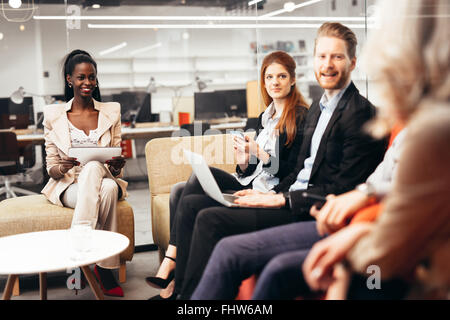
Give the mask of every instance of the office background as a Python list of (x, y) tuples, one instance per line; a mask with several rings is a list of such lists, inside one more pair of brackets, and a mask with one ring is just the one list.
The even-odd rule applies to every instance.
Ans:
[[(297, 82), (302, 93), (310, 101), (323, 93), (316, 83), (312, 67), (314, 40), (317, 29), (324, 21), (338, 21), (350, 27), (358, 37), (357, 55), (369, 34), (376, 8), (376, 0), (295, 0), (291, 1), (271, 0), (256, 1), (242, 0), (176, 0), (172, 1), (150, 0), (95, 0), (35, 0), (23, 1), (19, 11), (10, 7), (7, 0), (2, 0), (3, 8), (0, 12), (0, 70), (1, 75), (0, 98), (0, 115), (5, 115), (10, 122), (1, 124), (2, 128), (15, 127), (19, 129), (37, 121), (50, 96), (59, 101), (63, 95), (62, 65), (63, 57), (73, 49), (83, 49), (91, 53), (98, 64), (99, 83), (104, 101), (121, 101), (123, 121), (176, 121), (176, 109), (185, 106), (194, 106), (196, 113), (194, 118), (204, 120), (227, 117), (247, 118), (244, 100), (248, 83), (259, 79), (259, 68), (266, 53), (276, 50), (288, 51), (297, 62)], [(143, 149), (148, 138), (133, 140), (133, 158), (129, 159), (125, 171), (125, 179), (130, 181), (131, 197), (139, 208), (134, 207), (136, 215), (142, 214), (145, 218), (136, 217), (137, 245), (152, 243), (146, 169)], [(376, 97), (371, 96), (370, 83), (358, 66), (351, 76), (361, 93), (376, 103)], [(20, 106), (12, 105), (9, 97), (22, 86), (26, 97)], [(38, 145), (32, 152), (30, 166), (41, 163), (42, 151)], [(223, 105), (224, 97), (236, 97), (227, 106)], [(264, 110), (258, 99), (256, 114)], [(33, 179), (40, 178), (41, 171), (35, 171)], [(12, 123), (22, 117), (25, 124)], [(14, 113), (23, 116), (9, 117)]]

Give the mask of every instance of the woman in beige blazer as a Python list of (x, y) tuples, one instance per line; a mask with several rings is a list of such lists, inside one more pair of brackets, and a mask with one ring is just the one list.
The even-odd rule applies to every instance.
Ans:
[[(58, 104), (46, 106), (44, 112), (44, 129), (46, 154), (46, 166), (50, 179), (42, 191), (49, 201), (57, 205), (75, 208), (72, 224), (78, 221), (87, 220), (97, 229), (112, 231), (118, 232), (116, 211), (117, 201), (126, 197), (127, 182), (120, 179), (125, 161), (123, 157), (119, 157), (109, 160), (104, 164), (97, 161), (91, 161), (81, 166), (77, 159), (68, 157), (68, 149), (73, 146), (82, 147), (98, 146), (107, 147), (119, 147), (121, 140), (120, 104), (114, 102), (106, 103), (97, 102), (100, 98), (97, 76), (97, 67), (95, 62), (87, 52), (80, 50), (74, 50), (67, 56), (64, 66), (65, 92), (66, 104)], [(108, 295), (123, 296), (123, 291), (115, 280), (111, 270), (119, 267), (119, 255), (99, 262), (95, 267), (94, 273), (97, 277), (104, 293)]]

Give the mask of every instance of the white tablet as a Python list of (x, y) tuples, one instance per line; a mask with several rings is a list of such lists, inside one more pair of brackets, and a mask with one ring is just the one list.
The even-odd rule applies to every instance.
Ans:
[(82, 165), (83, 165), (90, 161), (98, 161), (104, 164), (107, 160), (111, 160), (114, 157), (121, 156), (122, 151), (121, 147), (72, 147), (74, 148), (69, 148), (68, 155), (70, 157), (76, 158), (80, 163)]

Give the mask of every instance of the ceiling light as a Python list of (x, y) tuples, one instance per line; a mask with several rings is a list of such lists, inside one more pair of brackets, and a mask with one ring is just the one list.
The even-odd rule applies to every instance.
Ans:
[(188, 40), (190, 38), (190, 34), (188, 32), (184, 32), (182, 33), (182, 37), (184, 40)]
[[(296, 9), (303, 7), (323, 1), (324, 0), (310, 0), (297, 5), (293, 4), (295, 5), (290, 9), (289, 13)], [(287, 12), (289, 12), (284, 8), (262, 15), (261, 17), (269, 17), (281, 14)]]
[[(88, 28), (95, 29), (150, 29), (154, 28), (167, 29), (273, 29), (280, 28), (284, 29), (291, 28), (311, 28), (315, 29), (319, 28), (322, 24), (220, 24), (216, 25), (202, 24), (204, 25), (196, 24), (176, 24), (172, 25), (164, 24), (166, 25), (134, 24), (88, 24)], [(365, 24), (345, 24), (347, 27), (355, 29), (362, 29), (367, 28)], [(372, 27), (369, 24), (367, 27)]]
[[(34, 16), (34, 20), (98, 20), (131, 21), (248, 21), (252, 22), (263, 21), (331, 21), (329, 20), (338, 21), (364, 21), (366, 17), (334, 17), (326, 16), (328, 17), (313, 16), (284, 16), (240, 16)], [(322, 0), (314, 0), (318, 2)]]
[(24, 31), (25, 29), (25, 27), (22, 23), (19, 27), (20, 32), (21, 31)]
[(4, 37), (4, 34), (0, 32), (0, 39), (1, 41)]
[(94, 9), (98, 9), (102, 6), (99, 4), (93, 4), (92, 7)]
[(103, 56), (104, 55), (114, 52), (123, 48), (126, 46), (127, 46), (127, 44), (126, 42), (122, 42), (121, 44), (114, 46), (108, 49), (104, 50), (100, 52), (99, 51), (99, 55)]
[(20, 0), (9, 0), (9, 2), (8, 2), (10, 7), (14, 9), (17, 9), (21, 7), (22, 3), (22, 1)]
[(283, 7), (285, 11), (286, 10), (288, 12), (292, 12), (295, 8), (295, 3), (293, 2), (286, 2)]

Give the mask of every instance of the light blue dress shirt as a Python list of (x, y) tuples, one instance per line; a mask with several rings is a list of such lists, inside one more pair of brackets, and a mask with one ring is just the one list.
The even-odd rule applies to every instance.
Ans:
[(303, 190), (307, 189), (309, 181), (313, 166), (320, 143), (325, 130), (331, 118), (333, 113), (337, 106), (344, 93), (350, 84), (351, 82), (348, 85), (332, 98), (329, 101), (325, 93), (323, 95), (319, 103), (321, 114), (314, 132), (311, 143), (310, 150), (310, 156), (304, 162), (304, 167), (297, 176), (297, 180), (290, 186), (289, 191)]

